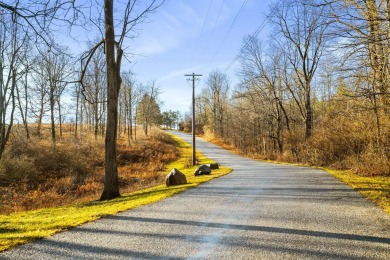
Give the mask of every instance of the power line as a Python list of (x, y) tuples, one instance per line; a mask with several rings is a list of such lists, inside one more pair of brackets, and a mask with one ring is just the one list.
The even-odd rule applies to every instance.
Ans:
[(247, 5), (248, 0), (245, 0), (242, 4), (234, 19), (227, 32), (225, 36), (221, 42), (214, 55), (212, 61), (214, 61), (223, 45), (225, 42), (229, 37), (233, 28), (242, 12), (244, 10), (246, 3)]
[(250, 40), (241, 48), (239, 52), (228, 66), (225, 68), (224, 73), (226, 73), (231, 67), (237, 61), (241, 54), (243, 50), (247, 48), (250, 43), (252, 43), (253, 39), (255, 39), (258, 35), (264, 28), (268, 22), (268, 20), (266, 17), (254, 33), (252, 34), (253, 36), (252, 40)]
[(196, 47), (192, 55), (192, 61), (199, 47), (199, 43), (205, 27), (207, 19), (209, 15), (210, 10), (213, 0), (211, 0), (209, 5), (208, 8), (204, 21), (202, 25), (201, 31), (199, 35)]
[(225, 5), (225, 1), (227, 0), (223, 0), (222, 4), (220, 8), (216, 19), (214, 23), (212, 31), (205, 47), (204, 52), (205, 54), (206, 49), (207, 49), (212, 37), (213, 37), (216, 25), (218, 21), (224, 5)]

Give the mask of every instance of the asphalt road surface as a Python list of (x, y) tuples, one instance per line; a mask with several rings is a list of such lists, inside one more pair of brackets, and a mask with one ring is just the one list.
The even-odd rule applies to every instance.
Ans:
[[(390, 217), (381, 209), (332, 176), (321, 170), (260, 162), (238, 156), (198, 139), (197, 146), (206, 156), (234, 169), (232, 173), (175, 196), (159, 202), (95, 221), (56, 235), (50, 238), (37, 241), (0, 254), (0, 259), (191, 259), (390, 259)], [(191, 136), (177, 133), (190, 143)]]

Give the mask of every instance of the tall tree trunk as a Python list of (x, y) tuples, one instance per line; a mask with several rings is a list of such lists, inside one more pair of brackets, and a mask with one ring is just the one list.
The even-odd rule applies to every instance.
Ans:
[(27, 118), (28, 114), (28, 86), (27, 82), (28, 74), (26, 71), (25, 78), (25, 96), (25, 116), (24, 114), (25, 121), (24, 123), (25, 127), (27, 140), (30, 140), (30, 133), (29, 131)]
[(23, 125), (25, 129), (26, 133), (26, 137), (28, 141), (30, 140), (30, 136), (28, 127), (27, 116), (27, 112), (28, 108), (27, 106), (28, 102), (27, 95), (27, 77), (28, 73), (26, 73), (25, 76), (26, 83), (25, 84), (25, 100), (26, 104), (24, 110), (23, 109), (22, 103), (21, 101), (20, 92), (18, 88), (16, 88), (17, 97), (19, 110), (20, 110), (20, 114), (22, 118)]
[[(10, 119), (8, 124), (5, 123), (6, 114), (7, 108), (6, 110), (5, 99), (3, 89), (0, 89), (0, 106), (1, 104), (0, 111), (1, 112), (0, 117), (0, 160), (5, 150), (5, 146), (9, 139), (11, 133), (12, 125), (13, 127), (14, 112), (16, 107), (15, 100), (16, 77), (16, 71), (17, 70), (13, 69), (12, 80), (10, 92), (11, 99), (12, 101), (12, 105), (10, 115)], [(0, 83), (3, 83), (3, 79), (2, 75), (3, 71), (3, 66), (1, 60), (0, 61), (0, 74), (1, 72), (0, 79)]]
[(94, 137), (96, 141), (98, 136), (99, 130), (99, 126), (100, 126), (97, 120), (96, 119), (95, 124), (94, 129), (95, 127), (94, 132)]
[(311, 96), (310, 87), (310, 83), (306, 83), (309, 85), (306, 89), (305, 112), (306, 110), (305, 125), (305, 136), (306, 142), (311, 136), (312, 132), (313, 116), (313, 112), (311, 102)]
[(144, 132), (147, 137), (148, 135), (148, 127), (149, 123), (147, 122), (145, 122), (144, 127)]
[[(97, 137), (99, 132), (99, 121), (98, 108), (98, 104), (94, 104), (94, 132), (95, 141), (96, 139), (97, 141)], [(98, 100), (97, 97), (96, 100)]]
[(84, 109), (84, 105), (82, 102), (80, 105), (80, 141), (82, 141), (83, 127), (83, 118), (84, 120), (83, 115), (84, 111), (83, 107)]
[(282, 114), (281, 110), (279, 106), (278, 102), (277, 100), (275, 105), (276, 107), (277, 131), (277, 136), (276, 134), (278, 145), (278, 151), (280, 155), (283, 154), (283, 137), (282, 133), (283, 129)]
[(133, 130), (132, 121), (133, 120), (132, 115), (132, 92), (131, 94), (132, 88), (129, 94), (129, 138), (130, 136), (129, 142), (133, 139), (132, 134)]
[(54, 109), (55, 102), (54, 97), (54, 87), (52, 86), (50, 86), (50, 110), (51, 126), (51, 130), (52, 148), (54, 152), (56, 148), (56, 131), (55, 126)]
[(60, 99), (58, 96), (57, 101), (58, 107), (59, 123), (60, 137), (60, 141), (62, 141), (63, 134), (62, 123), (62, 119), (61, 108)]
[(137, 138), (137, 117), (138, 111), (137, 107), (135, 111), (134, 124), (134, 139), (136, 142)]
[(122, 108), (118, 106), (118, 118), (117, 123), (118, 127), (117, 134), (118, 135), (117, 138), (120, 138), (121, 133), (122, 129), (122, 123), (121, 119), (122, 117)]
[(132, 134), (133, 130), (132, 121), (132, 113), (131, 102), (129, 106), (128, 124), (128, 142), (130, 146), (131, 143), (132, 138), (133, 140)]
[(104, 190), (99, 200), (109, 200), (120, 196), (117, 163), (117, 137), (118, 115), (118, 96), (121, 82), (120, 75), (120, 63), (122, 54), (121, 50), (117, 48), (117, 59), (115, 59), (115, 39), (113, 13), (113, 0), (104, 0), (105, 30), (105, 41), (107, 80), (107, 125), (105, 143), (105, 169)]
[(79, 104), (80, 93), (79, 92), (79, 86), (77, 86), (76, 89), (76, 106), (75, 123), (75, 139), (77, 139), (78, 124)]
[(38, 119), (37, 130), (37, 136), (41, 137), (41, 129), (43, 117), (44, 111), (44, 91), (41, 90), (40, 103)]
[(106, 94), (107, 93), (103, 92), (103, 95), (101, 99), (102, 100), (101, 105), (101, 111), (100, 122), (100, 126), (101, 136), (103, 137), (105, 134), (105, 125), (104, 121), (106, 118), (104, 117), (107, 117), (106, 110), (106, 102), (103, 101), (106, 100)]

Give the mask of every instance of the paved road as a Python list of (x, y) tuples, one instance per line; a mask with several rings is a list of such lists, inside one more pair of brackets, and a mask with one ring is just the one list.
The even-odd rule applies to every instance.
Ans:
[[(235, 172), (160, 202), (99, 220), (16, 249), (0, 254), (0, 259), (390, 259), (390, 217), (381, 210), (330, 175), (320, 170), (259, 162), (234, 155), (211, 144), (198, 140), (198, 147), (205, 155), (233, 168)], [(190, 141), (190, 135), (178, 134), (184, 139)]]

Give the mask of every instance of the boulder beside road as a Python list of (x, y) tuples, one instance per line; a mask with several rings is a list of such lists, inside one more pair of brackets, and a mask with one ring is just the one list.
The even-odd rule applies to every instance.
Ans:
[(180, 185), (187, 184), (186, 176), (181, 172), (175, 168), (174, 167), (166, 177), (166, 185), (167, 187), (175, 185)]
[(212, 164), (207, 164), (207, 165), (211, 170), (215, 169), (219, 169), (219, 164), (217, 163), (210, 163)]
[(202, 175), (207, 175), (211, 174), (211, 168), (209, 166), (202, 164), (204, 165), (200, 165), (195, 171), (194, 174), (195, 176)]

